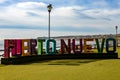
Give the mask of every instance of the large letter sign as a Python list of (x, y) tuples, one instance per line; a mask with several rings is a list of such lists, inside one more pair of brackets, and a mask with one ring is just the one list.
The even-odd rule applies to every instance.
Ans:
[[(58, 54), (56, 50), (56, 41), (53, 39), (45, 39), (47, 40), (43, 39), (5, 39), (4, 42), (4, 58), (17, 57), (27, 56), (40, 55), (53, 55)], [(87, 43), (89, 42), (91, 42), (96, 41), (93, 43), (96, 43), (96, 46), (98, 53), (102, 53), (103, 55), (103, 49), (106, 49), (106, 51), (108, 54), (115, 53), (116, 51), (116, 40), (113, 38), (106, 38), (108, 39), (103, 38), (100, 42), (99, 39), (94, 39), (90, 38), (92, 39), (71, 39), (63, 40), (65, 39), (60, 39), (60, 47), (59, 54), (68, 54), (66, 55), (76, 54), (74, 55), (81, 54), (90, 53), (90, 51), (92, 47), (90, 46), (93, 46)], [(78, 45), (79, 47), (79, 48), (77, 47)], [(78, 40), (78, 44), (77, 42)]]

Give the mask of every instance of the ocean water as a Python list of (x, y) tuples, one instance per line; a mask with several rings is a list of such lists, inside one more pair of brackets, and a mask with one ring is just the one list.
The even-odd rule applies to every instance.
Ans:
[(0, 50), (3, 49), (4, 49), (4, 40), (0, 40)]
[[(0, 50), (4, 50), (4, 41), (2, 40), (0, 40)], [(4, 51), (0, 51), (0, 61), (1, 59), (3, 56), (2, 56), (4, 53)]]

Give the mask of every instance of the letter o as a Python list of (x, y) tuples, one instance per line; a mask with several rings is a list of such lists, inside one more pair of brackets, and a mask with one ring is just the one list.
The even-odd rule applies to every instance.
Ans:
[[(50, 40), (46, 40), (46, 52), (49, 54), (55, 54), (56, 52), (56, 41), (53, 39), (48, 39)], [(50, 42), (52, 42), (52, 50), (48, 49), (50, 48)]]
[[(116, 51), (116, 40), (113, 38), (110, 38), (106, 39), (106, 52), (109, 53), (115, 53)], [(110, 44), (109, 46), (109, 41), (112, 41), (113, 43), (113, 50), (109, 50)]]

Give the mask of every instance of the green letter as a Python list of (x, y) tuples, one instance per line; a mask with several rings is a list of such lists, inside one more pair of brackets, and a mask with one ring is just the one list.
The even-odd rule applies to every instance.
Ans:
[(105, 38), (102, 39), (101, 47), (100, 48), (100, 44), (98, 39), (95, 39), (97, 47), (98, 53), (103, 53), (104, 46)]
[(45, 42), (45, 39), (37, 39), (38, 51), (38, 55), (44, 54), (43, 53), (43, 42)]

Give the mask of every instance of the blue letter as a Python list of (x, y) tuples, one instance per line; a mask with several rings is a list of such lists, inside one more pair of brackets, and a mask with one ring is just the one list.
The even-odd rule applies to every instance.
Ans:
[[(46, 52), (49, 54), (55, 54), (56, 52), (56, 41), (53, 39), (48, 39), (50, 40), (46, 40)], [(50, 47), (50, 41), (52, 43), (52, 47)]]

